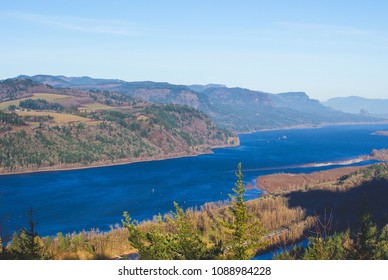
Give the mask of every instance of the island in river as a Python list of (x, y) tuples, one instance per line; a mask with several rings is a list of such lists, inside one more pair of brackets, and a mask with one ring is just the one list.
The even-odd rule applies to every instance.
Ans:
[(387, 136), (388, 136), (388, 131), (377, 131), (373, 133), (374, 135)]
[[(365, 166), (350, 166), (314, 172), (308, 174), (302, 173), (279, 173), (261, 176), (256, 179), (256, 186), (265, 192), (271, 194), (277, 194), (286, 193), (294, 191), (305, 191), (314, 186), (324, 189), (327, 185), (333, 185), (333, 182), (344, 180), (351, 174), (367, 169), (370, 165)], [(335, 166), (348, 165), (361, 162), (375, 160), (384, 162), (388, 161), (388, 149), (374, 150), (369, 155), (361, 156), (351, 160), (332, 162), (307, 164), (303, 167), (314, 167)]]

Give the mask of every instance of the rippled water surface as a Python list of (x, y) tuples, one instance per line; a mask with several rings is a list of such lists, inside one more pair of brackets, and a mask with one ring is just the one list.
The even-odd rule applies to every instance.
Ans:
[[(388, 125), (360, 125), (358, 126), (336, 126), (313, 129), (304, 129), (260, 132), (252, 134), (240, 135), (241, 143), (240, 147), (216, 149), (213, 154), (183, 158), (88, 169), (0, 176), (0, 229), (3, 235), (10, 235), (15, 229), (26, 226), (26, 213), (29, 207), (33, 208), (35, 219), (38, 223), (37, 230), (40, 235), (50, 235), (61, 231), (66, 233), (86, 229), (97, 228), (104, 230), (121, 221), (123, 211), (128, 211), (135, 218), (140, 220), (150, 218), (156, 214), (172, 211), (174, 200), (184, 207), (200, 206), (206, 202), (227, 199), (235, 180), (234, 172), (238, 163), (242, 162), (246, 183), (253, 182), (256, 177), (265, 174), (280, 172), (307, 172), (332, 168), (336, 165), (306, 168), (300, 167), (305, 164), (348, 160), (369, 153), (374, 149), (388, 148), (388, 137), (370, 134), (377, 130), (388, 130)], [(258, 197), (261, 191), (254, 189), (247, 193), (248, 198)]]

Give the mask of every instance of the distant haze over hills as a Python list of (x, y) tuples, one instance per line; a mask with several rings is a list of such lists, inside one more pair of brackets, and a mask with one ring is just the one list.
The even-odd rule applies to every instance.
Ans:
[(199, 92), (203, 92), (203, 91), (208, 89), (211, 88), (223, 88), (227, 87), (225, 85), (217, 84), (208, 84), (206, 85), (192, 85), (188, 86), (191, 90)]
[(351, 96), (347, 97), (340, 97), (332, 98), (322, 103), (325, 105), (335, 109), (350, 113), (357, 114), (361, 113), (362, 114), (381, 117), (388, 118), (388, 99), (369, 99), (361, 97), (355, 96)]
[(88, 77), (73, 77), (42, 75), (34, 76), (21, 76), (17, 78), (26, 78), (56, 87), (61, 87), (92, 90), (105, 90), (127, 94), (132, 97), (150, 102), (185, 105), (199, 110), (207, 114), (221, 127), (239, 132), (246, 132), (274, 128), (280, 128), (298, 125), (305, 125), (314, 126), (323, 123), (356, 122), (377, 121), (377, 118), (370, 116), (346, 113), (322, 105), (318, 100), (310, 99), (305, 92), (288, 92), (277, 94), (257, 91), (241, 88), (229, 88), (223, 85), (216, 84), (200, 85), (175, 85), (166, 83), (146, 81), (140, 82), (128, 82), (116, 79), (95, 79)]

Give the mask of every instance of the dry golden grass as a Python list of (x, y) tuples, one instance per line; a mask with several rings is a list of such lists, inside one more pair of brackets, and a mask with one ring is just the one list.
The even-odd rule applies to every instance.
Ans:
[[(268, 246), (279, 244), (288, 243), (298, 240), (303, 237), (304, 232), (312, 225), (313, 218), (306, 215), (305, 211), (300, 207), (290, 207), (287, 198), (279, 196), (265, 196), (258, 199), (247, 201), (247, 209), (248, 213), (251, 217), (251, 222), (256, 221), (260, 222), (266, 234), (265, 239), (268, 243)], [(226, 221), (232, 219), (232, 215), (228, 209), (229, 205), (222, 202), (216, 203), (207, 203), (198, 210), (189, 208), (186, 212), (195, 229), (202, 233), (203, 239), (209, 241), (215, 238), (223, 239), (227, 238), (226, 233), (222, 228), (220, 221)], [(158, 230), (166, 234), (170, 232), (176, 232), (176, 227), (173, 223), (170, 215), (165, 215), (163, 223), (159, 226)], [(142, 222), (139, 226), (145, 232), (150, 231), (157, 221), (157, 216), (153, 220)]]
[(137, 120), (142, 121), (146, 121), (150, 118), (149, 117), (141, 115), (142, 116), (138, 116), (137, 119)]
[(86, 118), (80, 116), (61, 113), (42, 111), (30, 111), (24, 112), (26, 111), (16, 112), (20, 116), (46, 116), (48, 115), (53, 117), (54, 118), (54, 122), (58, 124), (64, 124), (78, 122), (85, 122), (89, 124), (92, 124), (96, 122), (96, 121)]
[(25, 99), (17, 99), (19, 100), (15, 100), (3, 102), (0, 103), (0, 110), (4, 110), (8, 108), (11, 104), (12, 105), (18, 106), (20, 101)]
[(89, 112), (101, 110), (110, 110), (116, 108), (105, 104), (104, 104), (96, 102), (95, 103), (85, 104), (78, 108), (81, 111), (85, 112)]
[(289, 174), (285, 173), (273, 174), (262, 176), (256, 179), (256, 183), (259, 188), (264, 191), (271, 194), (282, 194), (300, 190), (304, 191), (313, 188), (330, 189), (330, 188), (335, 190), (336, 184), (341, 177), (349, 174), (356, 171), (361, 170), (367, 168), (363, 166), (353, 166), (349, 167), (336, 168), (330, 170), (314, 172), (309, 174), (300, 173), (302, 174)]
[(68, 100), (74, 98), (73, 96), (58, 94), (39, 93), (35, 93), (31, 99), (43, 99), (49, 102), (58, 102)]
[[(42, 246), (45, 253), (53, 259), (109, 259), (137, 252), (131, 246), (128, 240), (129, 234), (128, 230), (119, 225), (117, 225), (107, 232), (102, 232), (98, 230), (68, 234), (61, 240), (58, 236), (53, 238), (49, 243), (47, 239), (41, 239)], [(299, 207), (289, 207), (287, 199), (283, 197), (267, 196), (259, 199), (248, 201), (247, 204), (248, 213), (252, 216), (252, 220), (259, 220), (267, 233), (265, 237), (268, 246), (282, 246), (303, 238), (305, 230), (312, 227), (315, 218), (306, 215), (305, 211)], [(231, 218), (231, 214), (225, 202), (217, 202), (215, 203), (207, 203), (198, 209), (189, 209), (185, 212), (194, 228), (200, 232), (206, 242), (212, 242), (212, 241), (226, 238), (226, 234), (219, 221), (225, 221)], [(160, 224), (155, 216), (152, 220), (142, 222), (139, 226), (142, 231), (147, 232), (156, 228), (162, 233), (166, 234), (171, 233), (176, 233), (176, 224), (174, 224), (171, 213), (163, 216), (164, 221)]]
[(130, 246), (129, 240), (128, 242), (129, 233), (127, 229), (117, 225), (108, 232), (102, 232), (98, 230), (93, 230), (86, 232), (85, 231), (78, 233), (66, 234), (65, 236), (59, 237), (60, 236), (45, 238), (40, 238), (40, 243), (42, 247), (44, 255), (48, 256), (50, 259), (63, 260), (72, 260), (113, 259), (117, 257), (137, 252)]
[(30, 97), (3, 102), (0, 103), (0, 110), (2, 110), (6, 109), (11, 105), (19, 106), (20, 101), (31, 99), (35, 100), (39, 99), (43, 99), (49, 102), (56, 102), (67, 101), (75, 97), (71, 96), (58, 94), (40, 93), (36, 93)]

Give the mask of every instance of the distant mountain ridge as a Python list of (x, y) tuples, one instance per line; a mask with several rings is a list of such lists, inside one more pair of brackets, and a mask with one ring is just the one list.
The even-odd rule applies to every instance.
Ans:
[(322, 103), (325, 105), (335, 109), (350, 113), (357, 114), (361, 113), (379, 117), (388, 118), (388, 99), (371, 99), (355, 96), (351, 96), (347, 97), (340, 97), (332, 98)]
[(96, 79), (85, 76), (83, 77), (68, 77), (60, 75), (61, 76), (41, 75), (28, 76), (26, 75), (19, 75), (16, 79), (31, 79), (37, 82), (50, 85), (54, 87), (79, 87), (81, 88), (86, 85), (89, 86), (96, 85), (119, 84), (125, 82), (117, 79)]
[(52, 86), (49, 86), (33, 80), (29, 79), (15, 78), (17, 79), (8, 79), (0, 82), (0, 102), (12, 100), (24, 97), (29, 96), (33, 93), (40, 92), (50, 92), (55, 91)]
[(372, 122), (380, 119), (371, 116), (346, 113), (324, 106), (318, 100), (310, 99), (305, 92), (288, 92), (276, 94), (240, 88), (229, 88), (223, 85), (216, 84), (200, 85), (176, 85), (168, 83), (146, 81), (142, 82), (128, 82), (116, 79), (95, 79), (88, 77), (73, 77), (42, 75), (35, 76), (20, 76), (16, 78), (27, 78), (56, 87), (63, 87), (94, 90), (107, 90), (126, 94), (135, 98), (157, 103), (186, 105), (199, 110), (207, 114), (221, 127), (239, 132), (249, 132), (264, 129), (281, 128), (299, 125), (305, 125), (314, 126), (323, 123), (356, 122)]
[(203, 92), (203, 91), (208, 89), (211, 88), (224, 88), (227, 86), (220, 84), (210, 84), (212, 83), (205, 85), (189, 85), (188, 87), (192, 90), (198, 92)]

